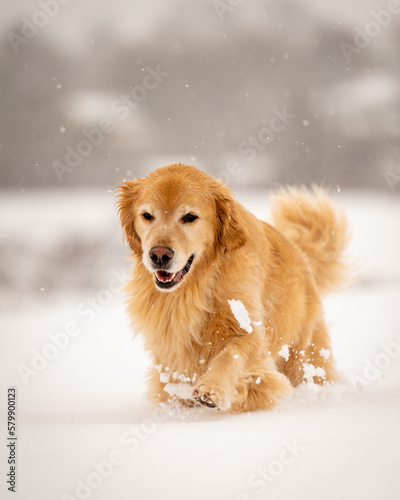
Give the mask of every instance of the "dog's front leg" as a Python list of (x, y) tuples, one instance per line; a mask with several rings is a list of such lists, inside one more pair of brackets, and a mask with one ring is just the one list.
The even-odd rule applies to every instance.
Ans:
[(208, 407), (240, 412), (263, 409), (269, 409), (275, 406), (280, 398), (288, 394), (293, 390), (288, 378), (277, 370), (276, 366), (260, 336), (254, 331), (249, 334), (244, 334), (231, 337), (220, 352), (210, 358), (206, 371), (200, 378), (193, 391), (193, 397), (199, 403)]
[(194, 398), (200, 403), (211, 408), (217, 408), (227, 410), (237, 397), (239, 381), (245, 377), (248, 372), (249, 365), (257, 358), (259, 359), (262, 355), (260, 343), (260, 337), (254, 332), (249, 334), (238, 335), (228, 340), (222, 350), (209, 361), (206, 372), (200, 378), (193, 392)]

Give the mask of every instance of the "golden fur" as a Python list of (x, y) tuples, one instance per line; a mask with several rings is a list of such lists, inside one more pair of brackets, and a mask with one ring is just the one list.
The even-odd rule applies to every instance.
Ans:
[[(170, 400), (172, 383), (184, 383), (189, 395), (174, 398), (189, 405), (200, 404), (237, 412), (271, 408), (296, 385), (303, 381), (305, 366), (314, 371), (313, 381), (317, 383), (334, 382), (336, 377), (333, 358), (330, 353), (330, 342), (323, 315), (320, 297), (343, 284), (346, 269), (340, 257), (347, 242), (345, 219), (333, 209), (321, 190), (314, 188), (314, 193), (293, 189), (279, 192), (273, 199), (272, 216), (274, 227), (258, 219), (232, 198), (231, 192), (224, 184), (193, 167), (177, 164), (158, 169), (145, 178), (126, 182), (119, 188), (118, 205), (123, 231), (132, 251), (133, 270), (132, 277), (126, 287), (129, 315), (136, 332), (141, 332), (154, 362), (149, 375), (149, 395), (152, 400), (162, 402)], [(160, 290), (155, 284), (155, 279), (148, 252), (156, 245), (174, 249), (173, 272), (182, 269), (190, 256), (195, 255), (189, 272), (169, 291)], [(251, 320), (251, 333), (242, 328), (235, 317), (228, 301), (233, 299), (242, 302)], [(191, 223), (184, 222), (182, 217), (189, 212), (199, 217)], [(286, 344), (290, 358), (278, 354)], [(147, 213), (153, 218), (146, 221)]]

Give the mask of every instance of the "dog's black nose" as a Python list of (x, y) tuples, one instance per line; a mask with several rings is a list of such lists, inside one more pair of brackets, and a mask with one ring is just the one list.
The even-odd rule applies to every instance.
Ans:
[(162, 246), (155, 246), (150, 250), (149, 254), (150, 258), (153, 263), (153, 265), (159, 268), (163, 269), (167, 268), (171, 260), (174, 256), (174, 252), (171, 248)]

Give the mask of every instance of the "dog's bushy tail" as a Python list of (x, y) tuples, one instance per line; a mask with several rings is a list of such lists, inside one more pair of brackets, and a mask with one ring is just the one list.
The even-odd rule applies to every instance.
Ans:
[(345, 286), (353, 279), (350, 267), (343, 261), (343, 252), (348, 243), (348, 231), (347, 224), (344, 214), (336, 209), (327, 198), (325, 193), (321, 188), (314, 186), (311, 192), (303, 188), (291, 188), (283, 189), (273, 196), (273, 206), (271, 212), (273, 223), (285, 236), (296, 244), (308, 258), (318, 288), (322, 294), (336, 291)]

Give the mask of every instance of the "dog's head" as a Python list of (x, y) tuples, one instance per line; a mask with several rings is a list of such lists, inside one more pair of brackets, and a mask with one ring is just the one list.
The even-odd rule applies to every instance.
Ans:
[(217, 254), (222, 254), (238, 249), (244, 244), (246, 239), (244, 230), (239, 223), (236, 203), (232, 198), (229, 190), (225, 185), (193, 167), (182, 165), (172, 165), (157, 170), (145, 178), (125, 182), (120, 188), (117, 203), (120, 214), (121, 224), (127, 241), (134, 254), (138, 255), (149, 272), (153, 274), (156, 287), (163, 291), (174, 291), (185, 279), (192, 269), (214, 259)]

